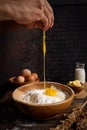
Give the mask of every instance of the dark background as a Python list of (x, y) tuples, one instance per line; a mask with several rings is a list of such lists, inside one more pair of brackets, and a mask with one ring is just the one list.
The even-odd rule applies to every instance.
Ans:
[[(87, 72), (87, 19), (87, 4), (86, 0), (53, 0), (49, 0), (49, 1), (53, 8), (55, 17), (55, 23), (53, 28), (48, 30), (46, 34), (47, 34), (47, 40), (46, 38), (47, 44), (46, 65), (46, 79), (52, 81), (60, 82), (61, 83), (65, 83), (70, 80), (74, 80), (74, 74), (75, 64), (76, 62), (80, 62), (85, 63), (85, 68)], [(23, 28), (15, 30), (11, 30), (9, 24), (7, 24), (8, 28), (7, 30), (4, 25), (5, 24), (1, 24), (0, 29), (0, 89), (1, 87), (0, 92), (4, 89), (8, 89), (6, 85), (10, 77), (18, 75), (22, 70), (22, 69), (26, 68), (31, 69), (32, 72), (35, 72), (39, 74), (40, 80), (43, 80), (43, 65), (42, 44), (42, 31), (38, 29), (35, 29), (31, 31), (25, 28)]]

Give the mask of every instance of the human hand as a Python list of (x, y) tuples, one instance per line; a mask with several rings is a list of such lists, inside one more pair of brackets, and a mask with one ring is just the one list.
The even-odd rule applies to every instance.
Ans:
[(29, 27), (30, 28), (36, 28), (34, 27), (40, 28), (44, 30), (46, 30), (52, 27), (54, 23), (54, 16), (52, 8), (47, 1), (48, 0), (40, 0), (41, 4), (40, 2), (40, 6), (39, 6), (42, 12), (41, 12), (39, 17), (39, 13), (38, 11), (38, 16), (40, 19), (41, 20), (36, 20), (38, 21), (32, 23)]
[(48, 2), (47, 0), (6, 0), (4, 1), (8, 3), (5, 4), (5, 6), (7, 9), (7, 11), (10, 17), (10, 19), (16, 21), (16, 23), (27, 26), (30, 29), (35, 28), (39, 28), (43, 30), (47, 30), (53, 26), (54, 22), (54, 16), (52, 8)]

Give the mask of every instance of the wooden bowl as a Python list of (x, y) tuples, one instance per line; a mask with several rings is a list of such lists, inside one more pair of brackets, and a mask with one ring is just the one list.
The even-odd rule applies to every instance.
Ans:
[[(33, 83), (31, 82), (26, 82), (26, 81), (23, 83), (18, 82), (14, 79), (16, 79), (16, 77), (13, 77), (9, 78), (10, 83), (14, 84), (16, 86), (22, 86), (23, 85)], [(39, 82), (39, 79), (36, 80), (32, 82)]]
[(82, 86), (84, 85), (80, 86), (76, 86), (67, 84), (68, 86), (74, 90), (75, 94), (76, 94), (82, 91), (84, 87)]
[(38, 89), (43, 89), (44, 87), (44, 82), (39, 82), (35, 83), (24, 85), (14, 90), (12, 94), (12, 97), (19, 109), (24, 113), (28, 115), (32, 118), (42, 120), (40, 119), (44, 120), (44, 119), (46, 120), (56, 117), (59, 113), (64, 112), (68, 107), (69, 109), (69, 107), (72, 102), (74, 98), (74, 91), (69, 87), (65, 85), (59, 83), (53, 82), (46, 82), (46, 87), (54, 86), (58, 89), (59, 89), (65, 93), (66, 95), (66, 99), (63, 101), (55, 103), (45, 104), (40, 104), (30, 103), (30, 102), (28, 103), (23, 101), (23, 99), (21, 97), (27, 92), (31, 90)]

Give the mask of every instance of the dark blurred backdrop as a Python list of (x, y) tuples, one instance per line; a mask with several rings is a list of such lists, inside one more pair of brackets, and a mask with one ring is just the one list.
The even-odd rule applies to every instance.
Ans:
[[(77, 62), (81, 62), (85, 63), (85, 68), (87, 72), (87, 51), (86, 53), (87, 47), (87, 1), (85, 0), (53, 0), (49, 0), (49, 1), (53, 8), (55, 17), (55, 23), (53, 28), (48, 30), (46, 34), (47, 34), (47, 40), (46, 38), (47, 44), (46, 65), (46, 79), (52, 81), (60, 82), (61, 83), (65, 83), (70, 80), (74, 80), (74, 75), (75, 63)], [(40, 80), (43, 80), (43, 64), (42, 43), (42, 31), (38, 29), (35, 29), (31, 31), (25, 28), (17, 29), (12, 29), (12, 25), (11, 27), (7, 22), (7, 29), (4, 23), (0, 23), (0, 75), (0, 93), (2, 93), (2, 90), (8, 89), (7, 83), (9, 78), (17, 75), (20, 73), (22, 69), (26, 68), (31, 69), (32, 72), (35, 72), (39, 74)]]

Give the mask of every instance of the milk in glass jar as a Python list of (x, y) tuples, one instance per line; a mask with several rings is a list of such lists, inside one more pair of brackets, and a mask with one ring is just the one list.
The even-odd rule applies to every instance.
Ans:
[(84, 83), (86, 79), (85, 68), (85, 64), (83, 63), (76, 63), (75, 74), (75, 80), (78, 80), (82, 83)]

